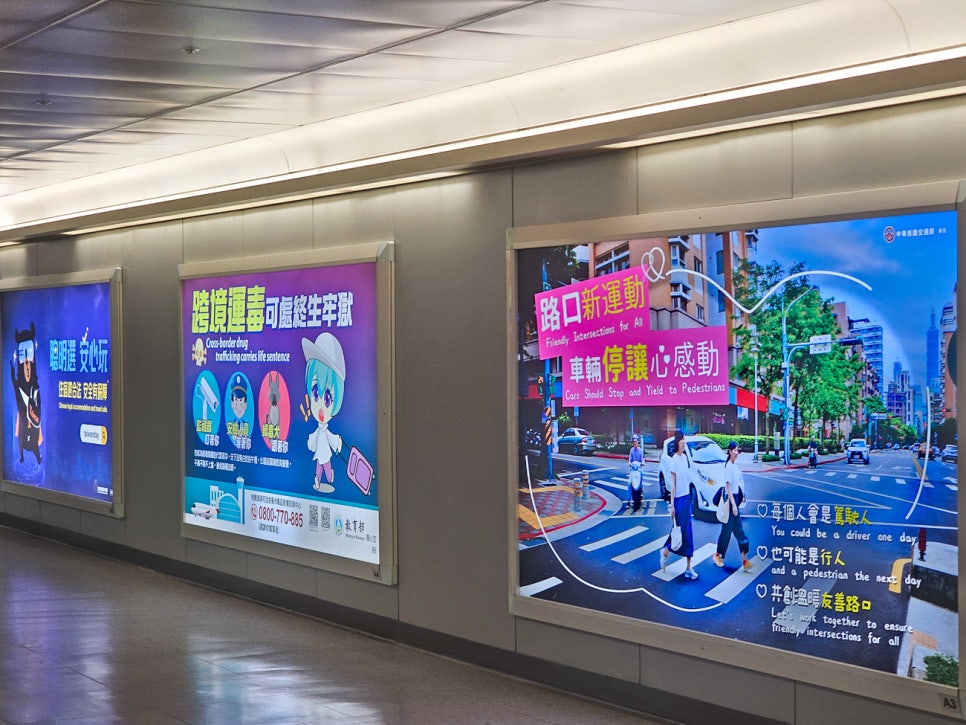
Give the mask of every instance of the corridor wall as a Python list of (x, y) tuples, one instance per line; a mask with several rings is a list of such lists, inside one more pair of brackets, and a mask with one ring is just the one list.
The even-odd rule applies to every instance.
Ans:
[[(507, 229), (690, 209), (697, 227), (704, 208), (725, 206), (740, 218), (744, 205), (807, 199), (816, 219), (843, 207), (862, 215), (867, 191), (966, 180), (966, 105), (958, 97), (764, 127), (675, 142), (483, 170), (439, 180), (244, 211), (207, 216), (0, 249), (1, 278), (34, 277), (118, 266), (123, 268), (125, 518), (118, 519), (10, 493), (0, 493), (0, 521), (181, 575), (568, 689), (685, 722), (709, 722), (743, 712), (743, 721), (817, 725), (831, 722), (948, 723), (938, 698), (934, 705), (876, 701), (775, 676), (675, 653), (673, 634), (645, 645), (510, 615), (508, 528), (516, 522), (507, 497), (507, 302)], [(398, 584), (393, 587), (181, 536), (181, 434), (178, 264), (235, 259), (385, 240), (395, 241), (396, 509)], [(961, 192), (948, 198), (948, 208), (963, 201)]]

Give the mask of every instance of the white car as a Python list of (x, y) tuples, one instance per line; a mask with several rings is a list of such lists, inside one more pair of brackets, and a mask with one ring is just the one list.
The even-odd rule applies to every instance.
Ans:
[[(715, 522), (716, 507), (713, 501), (715, 493), (724, 486), (726, 453), (719, 445), (706, 436), (696, 435), (687, 435), (684, 439), (686, 443), (685, 454), (690, 465), (690, 480), (688, 484), (691, 492), (692, 512), (695, 518)], [(670, 481), (671, 459), (674, 439), (669, 437), (664, 443), (660, 460), (660, 471), (659, 475), (660, 495), (667, 501), (670, 497), (669, 489)]]
[(847, 449), (847, 463), (851, 464), (854, 458), (867, 465), (870, 463), (870, 459), (869, 448), (865, 439), (851, 439)]

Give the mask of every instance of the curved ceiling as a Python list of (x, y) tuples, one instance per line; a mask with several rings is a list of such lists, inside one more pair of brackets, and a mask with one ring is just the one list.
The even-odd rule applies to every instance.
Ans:
[(0, 5), (0, 241), (54, 234), (84, 226), (151, 218), (188, 209), (209, 208), (517, 158), (592, 147), (799, 113), (826, 113), (860, 101), (900, 102), (923, 92), (959, 93), (966, 74), (966, 4), (955, 0), (738, 0), (360, 0), (349, 4), (341, 0), (54, 0)]

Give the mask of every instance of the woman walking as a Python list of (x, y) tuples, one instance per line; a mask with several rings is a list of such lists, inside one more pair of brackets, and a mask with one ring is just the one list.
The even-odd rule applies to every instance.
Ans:
[(691, 516), (690, 474), (689, 476), (690, 463), (685, 452), (686, 444), (683, 432), (676, 430), (673, 444), (675, 452), (671, 459), (670, 474), (671, 518), (673, 527), (680, 527), (681, 535), (681, 545), (673, 549), (670, 534), (664, 545), (661, 555), (661, 568), (666, 570), (670, 552), (686, 558), (687, 566), (684, 576), (690, 579), (697, 579), (698, 575), (693, 569), (691, 563), (694, 549)]
[(714, 562), (719, 568), (724, 566), (724, 557), (733, 534), (737, 542), (742, 559), (742, 568), (746, 571), (750, 571), (753, 565), (748, 558), (748, 553), (750, 548), (748, 538), (744, 532), (739, 511), (739, 507), (744, 499), (743, 487), (744, 483), (742, 473), (736, 464), (739, 452), (736, 442), (732, 440), (727, 446), (728, 458), (725, 464), (725, 486), (717, 495), (727, 497), (727, 503), (730, 510), (727, 521), (723, 523), (718, 539), (716, 552), (713, 557)]

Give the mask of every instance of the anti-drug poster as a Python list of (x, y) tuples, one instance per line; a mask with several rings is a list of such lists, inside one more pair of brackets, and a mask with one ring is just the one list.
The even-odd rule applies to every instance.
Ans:
[(371, 563), (379, 563), (378, 475), (376, 456), (376, 263), (364, 263), (182, 280), (185, 437), (185, 523)]
[[(586, 608), (947, 685), (958, 675), (958, 503), (956, 214), (944, 212), (760, 229), (744, 229), (517, 251), (520, 492), (518, 528), (520, 596)], [(681, 498), (674, 521), (686, 530), (683, 547), (668, 554), (672, 475)], [(724, 483), (741, 491), (725, 524), (716, 517)], [(684, 436), (675, 456), (675, 434)]]
[(3, 359), (3, 406), (2, 427), (4, 439), (3, 474), (5, 481), (112, 504), (114, 500), (112, 406), (111, 292), (109, 283), (87, 284), (0, 292), (0, 353)]

